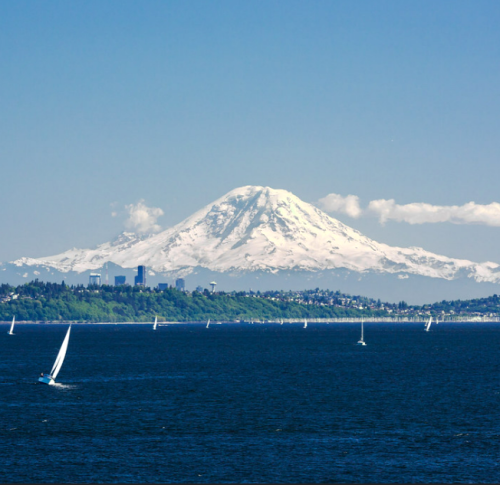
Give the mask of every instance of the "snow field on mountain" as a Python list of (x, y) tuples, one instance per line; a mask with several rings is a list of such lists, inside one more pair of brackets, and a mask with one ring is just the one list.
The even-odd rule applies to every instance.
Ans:
[(398, 248), (376, 242), (328, 215), (316, 207), (301, 200), (288, 191), (256, 186), (246, 186), (234, 190), (202, 209), (175, 226), (155, 235), (141, 236), (131, 233), (123, 233), (114, 241), (102, 244), (94, 249), (72, 249), (61, 254), (40, 259), (22, 258), (13, 263), (19, 266), (46, 266), (65, 272), (81, 272), (100, 268), (109, 261), (127, 269), (142, 264), (157, 272), (165, 272), (183, 270), (188, 273), (198, 267), (220, 272), (282, 271), (297, 270), (317, 271), (342, 268), (357, 272), (406, 273), (450, 280), (462, 276), (473, 278), (477, 281), (500, 282), (499, 264), (489, 262), (479, 264), (467, 260), (453, 259), (431, 253), (421, 248)]

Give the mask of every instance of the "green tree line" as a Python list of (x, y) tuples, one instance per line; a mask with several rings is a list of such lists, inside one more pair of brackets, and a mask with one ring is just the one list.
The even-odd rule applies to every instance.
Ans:
[(14, 315), (18, 321), (66, 321), (89, 322), (141, 322), (152, 321), (156, 315), (160, 321), (204, 321), (265, 320), (284, 318), (328, 318), (372, 316), (386, 316), (384, 311), (361, 310), (331, 306), (307, 305), (289, 301), (281, 301), (243, 293), (219, 293), (199, 292), (185, 293), (172, 288), (159, 290), (135, 286), (70, 286), (63, 284), (47, 283), (36, 280), (20, 286), (0, 285), (0, 297), (4, 300), (0, 305), (0, 320), (5, 321), (11, 320)]

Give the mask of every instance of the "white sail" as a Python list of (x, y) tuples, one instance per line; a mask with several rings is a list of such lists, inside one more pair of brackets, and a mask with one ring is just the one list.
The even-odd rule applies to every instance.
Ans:
[(284, 321), (283, 323), (283, 319), (282, 318), (280, 324), (283, 325)]
[(307, 328), (307, 319), (305, 319), (304, 322), (304, 327), (302, 328)]
[(156, 330), (157, 328), (157, 316), (155, 316), (154, 327), (153, 325), (153, 330)]
[(362, 317), (361, 322), (361, 337), (359, 341), (358, 340), (357, 345), (365, 346), (366, 344), (364, 341), (364, 320)]
[(209, 318), (207, 322), (206, 328), (209, 328), (210, 320)]
[(11, 335), (13, 335), (13, 333), (15, 322), (15, 317), (14, 315), (10, 329), (10, 331), (8, 333)]
[(425, 330), (426, 331), (428, 332), (430, 328), (432, 321), (432, 315), (426, 325)]
[(54, 379), (56, 378), (62, 366), (66, 353), (68, 346), (69, 339), (71, 327), (71, 324), (66, 334), (65, 338), (58, 354), (55, 362), (50, 374), (51, 378)]

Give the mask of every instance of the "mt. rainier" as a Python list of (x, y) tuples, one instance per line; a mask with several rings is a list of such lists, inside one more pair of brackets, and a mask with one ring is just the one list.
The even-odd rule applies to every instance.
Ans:
[(286, 191), (257, 186), (247, 186), (233, 190), (175, 226), (155, 235), (141, 237), (132, 233), (124, 233), (112, 242), (103, 244), (94, 249), (73, 249), (55, 256), (36, 259), (22, 258), (11, 263), (19, 267), (35, 266), (64, 272), (82, 272), (101, 268), (108, 261), (124, 268), (132, 268), (141, 264), (156, 272), (172, 275), (186, 275), (202, 269), (218, 273), (261, 273), (298, 272), (309, 274), (334, 270), (340, 270), (357, 273), (398, 274), (403, 278), (413, 275), (452, 280), (464, 275), (478, 282), (500, 283), (500, 265), (491, 262), (479, 263), (437, 255), (420, 248), (397, 248), (374, 241)]

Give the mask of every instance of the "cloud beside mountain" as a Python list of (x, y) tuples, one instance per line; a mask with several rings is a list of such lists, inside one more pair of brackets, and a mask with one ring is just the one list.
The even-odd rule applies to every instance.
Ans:
[(358, 196), (350, 195), (344, 197), (338, 194), (332, 193), (319, 200), (319, 206), (326, 212), (336, 212), (345, 214), (353, 218), (357, 218), (361, 216), (363, 212), (360, 206)]
[(164, 214), (163, 209), (146, 206), (145, 202), (142, 198), (138, 203), (124, 206), (128, 213), (128, 217), (125, 222), (125, 227), (130, 230), (140, 234), (155, 233), (159, 232), (161, 230), (161, 226), (157, 224), (157, 219)]
[(500, 204), (495, 202), (487, 205), (482, 205), (471, 202), (465, 204), (461, 206), (439, 206), (423, 203), (413, 203), (402, 205), (396, 204), (393, 199), (389, 200), (382, 199), (369, 202), (368, 211), (372, 212), (378, 215), (381, 223), (391, 220), (413, 224), (448, 222), (455, 224), (479, 224), (496, 227), (500, 227)]
[(420, 202), (401, 205), (396, 203), (394, 199), (382, 199), (370, 201), (366, 209), (362, 209), (359, 203), (359, 197), (354, 195), (342, 196), (338, 194), (332, 193), (318, 201), (318, 205), (325, 211), (330, 213), (334, 212), (345, 214), (353, 218), (358, 218), (362, 215), (378, 217), (380, 223), (383, 224), (388, 221), (403, 222), (414, 224), (434, 223), (473, 224), (485, 225), (495, 227), (500, 227), (500, 203), (495, 202), (485, 205), (477, 204), (472, 201), (460, 206), (441, 206)]

